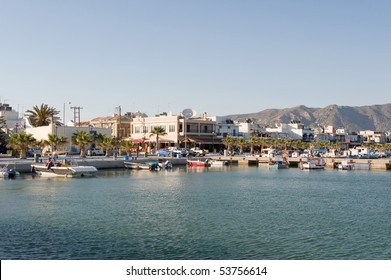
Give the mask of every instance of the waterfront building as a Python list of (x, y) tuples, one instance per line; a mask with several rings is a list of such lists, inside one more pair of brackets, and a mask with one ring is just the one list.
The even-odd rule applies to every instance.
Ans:
[(212, 119), (211, 120), (215, 122), (216, 126), (215, 135), (218, 138), (224, 138), (228, 135), (229, 135), (235, 138), (239, 136), (239, 125), (235, 124), (231, 119), (223, 117), (215, 116), (210, 118)]
[(205, 114), (201, 117), (197, 117), (185, 118), (180, 115), (173, 115), (170, 113), (163, 113), (154, 117), (149, 117), (139, 116), (132, 119), (131, 128), (131, 136), (136, 143), (148, 143), (150, 148), (156, 148), (156, 136), (149, 136), (154, 127), (160, 126), (165, 130), (166, 134), (159, 137), (159, 142), (161, 147), (176, 146), (188, 147), (189, 145), (198, 146), (212, 145), (218, 142), (217, 136), (215, 140), (215, 122)]
[(282, 123), (276, 125), (276, 127), (272, 128), (265, 128), (266, 133), (270, 134), (272, 138), (277, 139), (291, 139), (300, 140), (306, 142), (314, 141), (314, 137), (315, 133), (314, 130), (313, 130), (309, 128), (305, 128), (303, 124), (302, 125), (300, 121), (292, 121), (292, 122), (288, 124)]
[(122, 139), (130, 137), (131, 133), (131, 126), (132, 118), (128, 115), (127, 114), (123, 115), (117, 114), (113, 114), (115, 115), (104, 117), (98, 117), (93, 119), (88, 123), (95, 128), (102, 128), (111, 129), (111, 136), (120, 139)]
[(364, 131), (360, 131), (360, 133), (359, 133), (363, 138), (363, 142), (366, 143), (370, 143), (383, 144), (387, 143), (387, 137), (386, 133), (368, 130)]
[(48, 134), (55, 135), (61, 137), (65, 137), (68, 139), (68, 143), (63, 146), (62, 150), (72, 153), (78, 153), (78, 147), (74, 147), (71, 143), (71, 139), (74, 133), (76, 133), (79, 131), (85, 131), (92, 135), (96, 136), (100, 133), (107, 136), (111, 136), (112, 130), (109, 128), (98, 128), (90, 126), (58, 126), (50, 124), (47, 126), (33, 127), (27, 124), (25, 130), (27, 134), (32, 134), (35, 139), (39, 141), (40, 140), (48, 140)]

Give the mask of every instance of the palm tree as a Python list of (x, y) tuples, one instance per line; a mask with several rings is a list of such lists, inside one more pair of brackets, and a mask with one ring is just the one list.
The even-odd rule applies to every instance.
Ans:
[(53, 148), (54, 148), (52, 152), (56, 151), (57, 149), (66, 144), (68, 140), (66, 137), (62, 136), (60, 137), (57, 135), (48, 134), (48, 140), (44, 143), (49, 146), (53, 146)]
[(117, 146), (118, 144), (118, 142), (116, 138), (101, 134), (98, 134), (98, 142), (97, 146), (100, 148), (104, 149), (106, 152), (106, 157), (110, 156), (111, 152), (111, 150)]
[(159, 137), (167, 134), (164, 128), (160, 126), (157, 126), (153, 128), (151, 132), (150, 137), (154, 135), (156, 135), (156, 150), (160, 149), (159, 148)]
[(232, 148), (232, 144), (233, 145), (235, 140), (234, 139), (231, 135), (227, 135), (224, 139), (222, 139), (223, 144), (224, 144), (229, 152), (231, 152)]
[(254, 147), (258, 144), (259, 140), (258, 137), (252, 137), (247, 141), (250, 146), (250, 154), (254, 154)]
[(50, 105), (45, 104), (41, 104), (40, 108), (39, 106), (35, 105), (32, 110), (27, 110), (26, 112), (29, 120), (31, 124), (35, 127), (44, 126), (48, 126), (52, 121), (58, 126), (62, 125), (57, 116), (60, 113), (53, 107), (48, 106)]
[(75, 145), (79, 146), (80, 150), (80, 155), (81, 157), (85, 157), (85, 150), (86, 146), (94, 142), (93, 136), (85, 131), (78, 131), (74, 133), (72, 137), (72, 144)]
[(22, 131), (17, 134), (11, 135), (7, 147), (9, 147), (18, 150), (20, 154), (20, 158), (26, 158), (26, 149), (35, 145), (36, 141), (32, 134), (27, 134), (26, 132)]
[(243, 147), (247, 145), (247, 143), (244, 139), (243, 137), (239, 137), (241, 138), (237, 138), (235, 142), (236, 145), (239, 146), (239, 154), (243, 154)]
[(124, 140), (120, 142), (120, 144), (121, 150), (126, 152), (129, 157), (131, 152), (135, 147), (136, 146), (132, 139), (130, 140)]

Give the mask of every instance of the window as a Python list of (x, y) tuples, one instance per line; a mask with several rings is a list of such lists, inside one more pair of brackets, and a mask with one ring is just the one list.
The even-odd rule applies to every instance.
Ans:
[(133, 133), (140, 133), (141, 131), (141, 127), (139, 126), (135, 126), (134, 129), (135, 132)]
[(175, 132), (175, 125), (169, 125), (169, 132)]

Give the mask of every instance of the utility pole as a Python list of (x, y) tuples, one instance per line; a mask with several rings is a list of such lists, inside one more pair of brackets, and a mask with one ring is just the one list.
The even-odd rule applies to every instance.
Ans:
[(74, 119), (73, 119), (75, 126), (76, 124), (77, 121), (79, 125), (78, 125), (80, 128), (80, 110), (84, 108), (82, 107), (69, 107), (74, 110)]

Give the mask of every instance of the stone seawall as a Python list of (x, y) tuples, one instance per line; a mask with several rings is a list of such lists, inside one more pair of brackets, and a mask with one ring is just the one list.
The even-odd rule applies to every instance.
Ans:
[[(124, 162), (127, 161), (122, 158), (87, 158), (83, 159), (79, 158), (77, 159), (71, 159), (76, 161), (78, 165), (94, 166), (98, 169), (113, 169), (124, 168)], [(247, 166), (263, 164), (267, 164), (269, 159), (267, 158), (248, 157), (238, 156), (230, 157), (216, 156), (210, 158), (217, 160), (223, 160), (228, 162), (233, 165), (243, 165)], [(31, 165), (35, 162), (31, 159), (27, 159), (23, 160), (19, 159), (10, 159), (4, 160), (4, 159), (0, 161), (0, 166), (8, 165), (10, 168), (14, 168), (21, 173), (31, 173)], [(356, 163), (370, 163), (370, 169), (377, 170), (391, 170), (391, 159), (349, 159)], [(130, 162), (138, 162), (143, 163), (151, 161), (156, 161), (163, 162), (167, 160), (171, 161), (174, 166), (186, 165), (186, 158), (155, 157), (150, 157), (148, 158), (142, 158), (126, 160)], [(337, 164), (346, 159), (338, 158), (325, 158), (326, 164), (326, 168), (335, 168)], [(297, 167), (300, 160), (305, 161), (307, 159), (290, 158), (290, 167)]]

